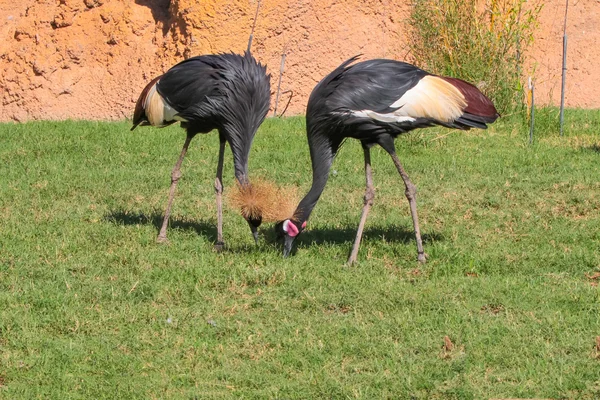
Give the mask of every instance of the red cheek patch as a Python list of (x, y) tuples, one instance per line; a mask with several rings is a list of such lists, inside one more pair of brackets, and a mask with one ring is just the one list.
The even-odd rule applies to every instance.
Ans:
[(293, 222), (289, 221), (289, 222), (287, 225), (287, 233), (290, 237), (294, 237), (298, 235), (299, 233), (299, 231), (295, 224)]
[(302, 229), (306, 229), (305, 228), (307, 224), (306, 220), (304, 223), (303, 221), (302, 228)]

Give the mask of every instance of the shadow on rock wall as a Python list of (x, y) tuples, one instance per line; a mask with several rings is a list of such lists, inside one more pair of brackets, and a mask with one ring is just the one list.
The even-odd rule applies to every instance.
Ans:
[(147, 7), (151, 10), (152, 15), (156, 24), (161, 23), (163, 36), (166, 35), (170, 28), (170, 14), (169, 12), (170, 0), (135, 0), (135, 4)]

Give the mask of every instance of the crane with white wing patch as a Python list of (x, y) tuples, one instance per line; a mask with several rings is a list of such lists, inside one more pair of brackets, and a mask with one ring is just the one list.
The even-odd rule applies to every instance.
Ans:
[(375, 59), (352, 64), (359, 57), (353, 57), (343, 63), (318, 83), (309, 98), (306, 117), (307, 134), (312, 164), (313, 178), (311, 189), (301, 201), (292, 217), (277, 224), (276, 229), (284, 238), (284, 256), (289, 255), (294, 241), (306, 226), (306, 222), (325, 187), (334, 157), (345, 139), (352, 138), (360, 140), (363, 148), (365, 164), (366, 188), (361, 218), (348, 263), (355, 263), (368, 212), (373, 203), (374, 193), (370, 156), (370, 148), (378, 143), (389, 153), (405, 185), (405, 194), (409, 202), (414, 228), (419, 262), (426, 262), (426, 257), (423, 249), (416, 205), (416, 188), (402, 167), (395, 150), (394, 139), (399, 135), (415, 129), (437, 125), (464, 130), (475, 128), (485, 129), (488, 123), (494, 122), (499, 116), (492, 102), (473, 85), (457, 78), (436, 76), (407, 63), (386, 59)]
[[(222, 224), (222, 177), (225, 145), (229, 144), (233, 153), (234, 173), (240, 187), (249, 187), (248, 168), (249, 153), (256, 132), (268, 112), (270, 100), (270, 75), (266, 75), (266, 67), (258, 62), (249, 52), (242, 55), (228, 53), (197, 56), (185, 60), (169, 69), (166, 73), (151, 80), (143, 90), (137, 102), (134, 114), (132, 131), (139, 125), (151, 125), (157, 127), (163, 127), (179, 121), (186, 132), (187, 136), (179, 158), (172, 172), (170, 193), (161, 229), (157, 238), (157, 242), (165, 242), (167, 238), (167, 227), (177, 183), (181, 176), (180, 168), (192, 138), (197, 134), (202, 134), (217, 130), (219, 134), (220, 143), (215, 185), (217, 208), (217, 241), (215, 246), (219, 251), (223, 247)], [(263, 220), (260, 214), (245, 215), (255, 240), (258, 241), (257, 230)]]

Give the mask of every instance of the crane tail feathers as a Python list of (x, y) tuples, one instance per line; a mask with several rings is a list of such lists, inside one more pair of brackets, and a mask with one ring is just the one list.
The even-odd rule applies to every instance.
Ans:
[(168, 103), (160, 94), (157, 89), (158, 83), (162, 75), (155, 78), (147, 84), (137, 101), (134, 113), (132, 131), (139, 125), (150, 125), (160, 127), (168, 126), (178, 121), (186, 121), (186, 119), (180, 116), (178, 112), (172, 107)]
[(149, 121), (146, 115), (146, 106), (148, 95), (151, 90), (157, 82), (162, 76), (162, 75), (155, 78), (148, 83), (143, 90), (140, 95), (136, 103), (135, 109), (133, 117), (133, 127), (130, 129), (133, 130), (139, 125)]
[[(492, 123), (500, 116), (491, 100), (487, 97), (475, 86), (467, 82), (457, 78), (443, 77), (440, 78), (449, 83), (460, 91), (466, 102), (466, 106), (463, 110), (463, 115), (458, 119), (462, 119), (465, 121), (470, 121), (474, 124), (477, 123), (485, 125), (487, 123)], [(481, 126), (472, 126), (476, 128)]]
[(397, 122), (402, 122), (404, 118), (419, 119), (429, 119), (437, 121), (441, 123), (450, 123), (461, 116), (467, 104), (463, 94), (460, 90), (450, 83), (439, 77), (431, 75), (426, 75), (413, 87), (406, 92), (396, 101), (389, 107), (397, 109), (388, 115), (397, 119)]
[(380, 113), (367, 109), (351, 111), (354, 116), (371, 119), (386, 123), (395, 123), (423, 127), (424, 121), (428, 121), (427, 127), (435, 124), (463, 130), (473, 128), (487, 129), (487, 123), (493, 123), (499, 116), (492, 102), (473, 85), (459, 79), (442, 77), (431, 75), (427, 75), (419, 80), (417, 84), (407, 91), (389, 107), (396, 110), (390, 113)]
[(487, 125), (485, 121), (480, 120), (479, 117), (468, 113), (465, 113), (459, 118), (454, 121), (455, 128), (466, 130), (471, 129), (469, 128), (487, 129)]

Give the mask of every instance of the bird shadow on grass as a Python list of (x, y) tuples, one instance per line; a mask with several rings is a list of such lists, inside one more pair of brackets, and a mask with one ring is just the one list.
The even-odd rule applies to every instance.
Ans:
[[(357, 227), (350, 226), (341, 228), (312, 228), (302, 233), (298, 238), (294, 247), (302, 249), (325, 243), (334, 244), (345, 244), (351, 246), (355, 239)], [(377, 226), (365, 228), (362, 238), (362, 242), (373, 240), (383, 240), (387, 242), (402, 243), (409, 243), (415, 241), (415, 235), (413, 230), (409, 230), (393, 225), (388, 226)], [(422, 234), (422, 240), (424, 245), (436, 241), (443, 241), (443, 235), (435, 232)], [(265, 240), (275, 246), (281, 247), (282, 239), (278, 237), (272, 229), (271, 232), (265, 232)]]
[(590, 151), (592, 152), (599, 153), (600, 155), (600, 145), (596, 143), (590, 146), (583, 146), (582, 149), (586, 151)]
[[(114, 210), (104, 215), (104, 220), (110, 223), (127, 226), (144, 225), (152, 225), (156, 230), (157, 235), (161, 228), (164, 216), (162, 212), (156, 211), (149, 213), (132, 212), (124, 210)], [(167, 237), (172, 230), (194, 231), (197, 235), (205, 237), (206, 241), (215, 244), (217, 241), (217, 230), (215, 222), (194, 221), (184, 220), (171, 216), (167, 232)], [(223, 251), (227, 253), (249, 253), (254, 252), (258, 249), (268, 249), (274, 247), (269, 242), (258, 247), (253, 244), (248, 243), (232, 245), (225, 236), (225, 246)], [(261, 229), (261, 236), (265, 231)], [(250, 231), (248, 228), (248, 236), (250, 236)]]
[[(322, 228), (318, 228), (307, 231), (298, 239), (298, 246), (303, 247), (327, 242), (339, 244), (344, 243), (354, 243), (357, 228), (353, 227), (341, 228), (343, 229)], [(415, 236), (414, 231), (391, 225), (383, 227), (379, 226), (365, 228), (361, 241), (376, 240), (385, 240), (386, 242), (403, 243), (408, 243), (415, 240)], [(442, 236), (436, 233), (426, 233), (422, 235), (423, 244), (426, 244), (432, 241), (438, 241), (442, 239)]]
[[(158, 212), (154, 212), (150, 214), (142, 213), (134, 213), (122, 210), (113, 210), (104, 216), (105, 220), (112, 223), (122, 225), (153, 225), (158, 233), (162, 225), (164, 214)], [(217, 238), (217, 230), (215, 224), (201, 221), (191, 221), (179, 219), (172, 216), (170, 217), (168, 230), (178, 229), (195, 231), (198, 235), (203, 236), (210, 242), (216, 242)]]

